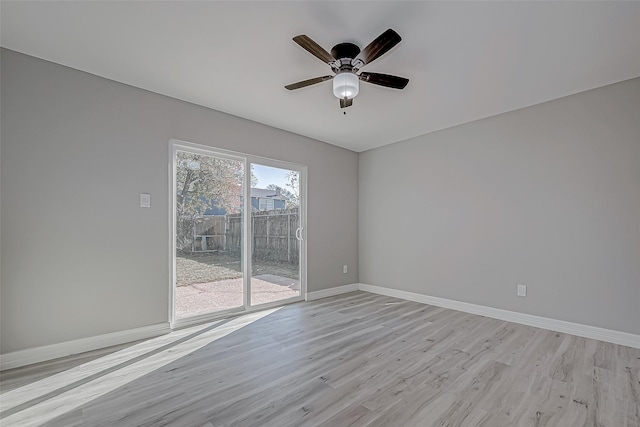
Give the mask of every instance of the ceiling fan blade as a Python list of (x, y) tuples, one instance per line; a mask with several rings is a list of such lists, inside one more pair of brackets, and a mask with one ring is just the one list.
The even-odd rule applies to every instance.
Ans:
[(362, 72), (359, 76), (359, 80), (366, 82), (387, 87), (397, 89), (404, 89), (408, 83), (409, 79), (392, 75), (382, 74), (378, 73), (374, 73)]
[(327, 76), (318, 77), (286, 85), (285, 88), (289, 90), (293, 90), (308, 86), (319, 83), (329, 80), (333, 79), (334, 76), (330, 75), (325, 75)]
[(335, 59), (332, 55), (310, 38), (305, 35), (299, 35), (295, 37), (292, 40), (310, 53), (322, 61), (328, 64), (332, 63)]
[(349, 98), (344, 98), (343, 100), (341, 97), (340, 102), (340, 108), (346, 108), (352, 106), (353, 102), (353, 98), (347, 99)]
[(402, 40), (399, 34), (392, 29), (388, 29), (364, 48), (356, 58), (362, 61), (365, 65), (371, 62), (381, 56), (392, 48)]

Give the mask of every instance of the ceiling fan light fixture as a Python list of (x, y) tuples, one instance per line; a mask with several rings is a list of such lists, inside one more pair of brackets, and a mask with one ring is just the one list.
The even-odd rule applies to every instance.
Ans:
[(351, 72), (346, 71), (337, 74), (333, 80), (333, 92), (336, 97), (340, 99), (352, 99), (359, 94), (359, 79), (357, 75)]
[(402, 40), (398, 33), (391, 29), (388, 29), (370, 43), (362, 50), (355, 44), (346, 42), (337, 44), (328, 52), (309, 37), (303, 34), (293, 37), (293, 41), (308, 52), (329, 66), (335, 75), (327, 75), (297, 82), (284, 87), (288, 90), (295, 90), (329, 80), (333, 80), (333, 93), (340, 101), (340, 109), (353, 106), (353, 99), (359, 94), (359, 81), (361, 80), (370, 84), (396, 89), (404, 89), (409, 80), (405, 78), (392, 75), (360, 71), (362, 67), (369, 64), (390, 50)]

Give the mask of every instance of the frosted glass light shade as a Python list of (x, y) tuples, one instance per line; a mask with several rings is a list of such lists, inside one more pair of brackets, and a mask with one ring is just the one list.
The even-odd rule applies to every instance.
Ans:
[(343, 72), (336, 75), (333, 80), (333, 92), (336, 97), (340, 99), (345, 99), (343, 98), (351, 99), (355, 97), (359, 92), (359, 81), (358, 76), (350, 72)]

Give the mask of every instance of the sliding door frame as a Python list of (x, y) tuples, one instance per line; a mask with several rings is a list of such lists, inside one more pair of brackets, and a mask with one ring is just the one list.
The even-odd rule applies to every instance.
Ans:
[[(169, 144), (169, 232), (169, 267), (170, 271), (169, 298), (168, 306), (170, 325), (172, 329), (181, 328), (222, 318), (270, 308), (305, 300), (307, 292), (306, 278), (307, 274), (307, 234), (306, 230), (307, 216), (307, 167), (303, 165), (264, 157), (251, 155), (175, 139), (170, 139)], [(177, 232), (176, 203), (176, 155), (178, 151), (185, 151), (214, 157), (242, 162), (244, 167), (244, 181), (243, 186), (244, 200), (249, 202), (243, 203), (243, 237), (242, 258), (243, 280), (243, 306), (197, 315), (182, 319), (177, 319), (175, 315), (176, 257), (176, 236)], [(251, 305), (252, 246), (251, 225), (251, 169), (250, 164), (255, 164), (295, 171), (299, 173), (300, 199), (299, 226), (302, 230), (300, 234), (302, 238), (299, 243), (299, 264), (300, 296), (257, 305)]]

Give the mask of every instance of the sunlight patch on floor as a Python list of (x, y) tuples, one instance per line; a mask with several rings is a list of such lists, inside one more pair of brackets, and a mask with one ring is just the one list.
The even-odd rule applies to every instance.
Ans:
[[(11, 413), (0, 420), (1, 425), (37, 426), (85, 404), (204, 347), (205, 346), (281, 309), (276, 308), (171, 332), (170, 334), (148, 340), (65, 371), (5, 393), (0, 397), (0, 413)], [(26, 407), (16, 409), (20, 404)], [(32, 414), (37, 413), (37, 417)]]

